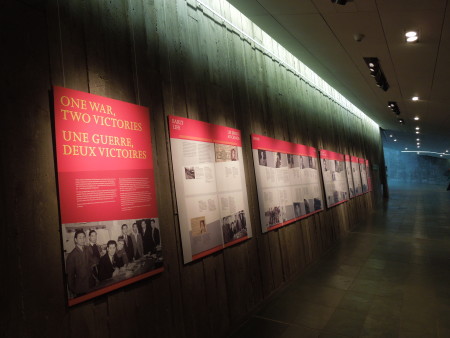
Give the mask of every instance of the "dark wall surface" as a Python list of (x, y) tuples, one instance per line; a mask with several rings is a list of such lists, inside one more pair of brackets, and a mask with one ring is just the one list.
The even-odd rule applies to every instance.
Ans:
[[(2, 106), (1, 207), (3, 230), (1, 294), (4, 301), (0, 335), (7, 337), (197, 337), (224, 336), (239, 324), (259, 304), (308, 267), (371, 211), (380, 194), (380, 173), (372, 172), (374, 191), (275, 231), (261, 234), (250, 134), (254, 133), (369, 159), (370, 163), (384, 168), (379, 128), (363, 117), (354, 115), (290, 71), (260, 49), (252, 42), (213, 16), (193, 0), (30, 0), (2, 2), (0, 13), (3, 50), (1, 68), (3, 88), (0, 95)], [(150, 107), (156, 184), (165, 266), (164, 273), (70, 308), (66, 304), (66, 300), (55, 169), (52, 127), (51, 89), (53, 84)], [(170, 156), (167, 122), (169, 113), (235, 128), (242, 130), (250, 213), (254, 238), (187, 265), (183, 264)], [(270, 44), (265, 35), (242, 18), (243, 29), (254, 32), (255, 39)], [(225, 17), (237, 18), (227, 3), (214, 2)]]
[(444, 175), (450, 168), (450, 159), (441, 158), (423, 155), (418, 155), (415, 153), (403, 153), (397, 150), (391, 149), (386, 147), (384, 150), (387, 169), (388, 181), (394, 183), (406, 183), (435, 184), (445, 186), (448, 184), (448, 177)]

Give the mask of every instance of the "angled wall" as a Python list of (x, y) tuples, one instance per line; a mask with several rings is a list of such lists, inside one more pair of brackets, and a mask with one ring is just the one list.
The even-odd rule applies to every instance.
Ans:
[[(2, 250), (7, 278), (1, 278), (7, 307), (1, 323), (5, 336), (81, 337), (200, 337), (223, 336), (238, 325), (261, 302), (307, 268), (372, 210), (380, 195), (380, 172), (372, 171), (374, 191), (280, 229), (263, 235), (260, 230), (257, 194), (249, 134), (254, 133), (365, 158), (380, 168), (384, 167), (379, 127), (318, 80), (312, 73), (223, 1), (208, 1), (212, 8), (241, 28), (230, 25), (193, 0), (46, 0), (26, 1), (13, 0), (4, 4), (0, 15), (4, 29), (0, 32), (5, 47), (1, 63), (4, 86), (1, 95), (3, 107), (2, 122), (1, 190), (3, 227), (6, 236)], [(150, 107), (156, 180), (165, 265), (164, 273), (71, 308), (66, 307), (61, 244), (52, 130), (51, 85), (57, 85)], [(252, 239), (188, 265), (183, 265), (166, 117), (171, 114), (236, 128), (242, 130), (251, 221), (254, 235)], [(280, 57), (295, 66), (292, 70), (280, 61)], [(241, 30), (253, 35), (251, 40)]]

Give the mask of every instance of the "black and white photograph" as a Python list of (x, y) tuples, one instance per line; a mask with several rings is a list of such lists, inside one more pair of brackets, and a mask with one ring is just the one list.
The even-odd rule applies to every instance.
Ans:
[(111, 286), (163, 267), (163, 260), (159, 228), (159, 219), (154, 218), (140, 219), (97, 222), (63, 224), (63, 242), (68, 298), (73, 299)]
[(248, 235), (247, 228), (247, 223), (246, 216), (244, 210), (238, 212), (228, 216), (222, 217), (222, 228), (223, 240), (224, 244), (226, 244), (233, 241), (244, 237)]
[(196, 178), (195, 174), (195, 170), (194, 167), (186, 167), (184, 168), (185, 172), (185, 179), (194, 179)]
[(259, 165), (263, 166), (267, 166), (267, 158), (266, 151), (264, 150), (258, 150), (258, 155)]

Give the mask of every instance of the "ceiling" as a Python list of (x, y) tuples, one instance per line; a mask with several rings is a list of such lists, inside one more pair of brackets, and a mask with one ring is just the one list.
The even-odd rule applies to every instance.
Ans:
[[(227, 0), (337, 90), (384, 129), (384, 142), (389, 148), (428, 151), (446, 154), (446, 150), (450, 151), (450, 9), (449, 0), (349, 0), (346, 5), (338, 5), (329, 0)], [(390, 87), (386, 92), (376, 86), (362, 57), (377, 57)], [(419, 40), (414, 43), (406, 43), (405, 33), (411, 30), (418, 30)], [(387, 107), (388, 101), (396, 101), (401, 113), (397, 116)], [(355, 40), (355, 34), (364, 36), (360, 42)], [(398, 117), (405, 119), (404, 126), (397, 122)], [(416, 138), (420, 138), (420, 149), (417, 149)], [(412, 96), (419, 96), (419, 101), (411, 101)], [(420, 127), (420, 134), (416, 135), (416, 127)], [(417, 115), (421, 120), (415, 121)]]

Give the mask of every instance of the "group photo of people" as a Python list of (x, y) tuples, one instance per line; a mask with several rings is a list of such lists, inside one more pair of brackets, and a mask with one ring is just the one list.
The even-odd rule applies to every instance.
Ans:
[(274, 207), (269, 209), (265, 211), (265, 217), (267, 226), (270, 227), (277, 224), (282, 223), (281, 210), (280, 206), (276, 206)]
[(240, 238), (247, 236), (248, 232), (247, 231), (246, 216), (244, 210), (238, 212), (228, 216), (222, 217), (222, 228), (224, 244), (228, 243)]
[(161, 239), (160, 241), (159, 219), (154, 218), (127, 220), (83, 223), (63, 224), (63, 242), (68, 293), (69, 299), (75, 298), (115, 283), (147, 272), (162, 266)]

